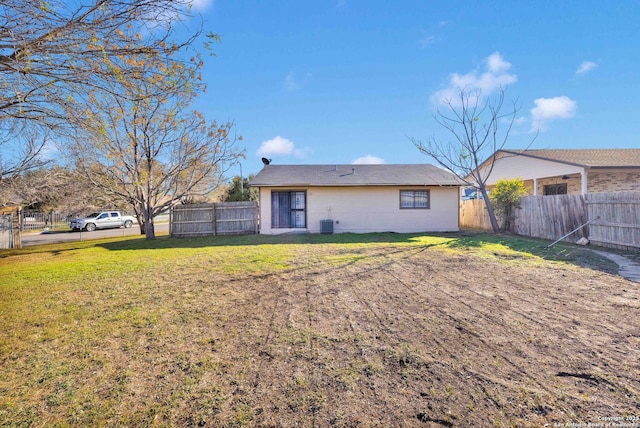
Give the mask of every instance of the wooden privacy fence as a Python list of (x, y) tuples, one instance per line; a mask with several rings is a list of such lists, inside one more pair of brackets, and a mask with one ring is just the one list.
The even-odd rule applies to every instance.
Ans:
[(488, 230), (492, 230), (492, 228), (484, 200), (476, 199), (469, 200), (462, 200), (460, 204), (459, 216), (460, 220), (460, 226), (464, 228)]
[(589, 227), (589, 240), (596, 245), (609, 246), (621, 248), (640, 248), (640, 192), (618, 192), (614, 193), (597, 193), (587, 194), (588, 219), (596, 219)]
[[(528, 196), (520, 199), (520, 209), (515, 209), (511, 232), (521, 235), (552, 240), (556, 239), (585, 223), (586, 213), (585, 200), (582, 195), (554, 195), (552, 196)], [(461, 227), (488, 230), (492, 230), (487, 209), (484, 200), (468, 200), (461, 203), (460, 218)], [(570, 242), (574, 242), (586, 235), (587, 231), (583, 229), (565, 239)], [(498, 217), (498, 222), (502, 225), (502, 219)]]
[(231, 202), (183, 205), (172, 208), (170, 212), (170, 235), (174, 237), (227, 235), (252, 234), (257, 233), (258, 225), (258, 209), (257, 202), (249, 201), (247, 202)]
[[(568, 233), (591, 220), (595, 220), (587, 226), (565, 238), (566, 242), (575, 242), (585, 236), (595, 245), (623, 248), (640, 248), (640, 192), (617, 192), (615, 193), (592, 193), (584, 195), (529, 196), (521, 198), (520, 208), (515, 210), (511, 231), (520, 235), (555, 240)], [(460, 212), (460, 227), (491, 230), (488, 214), (483, 200), (461, 201)]]
[[(546, 196), (528, 196), (520, 199), (520, 208), (515, 210), (512, 232), (520, 235), (552, 240), (556, 240), (587, 222), (585, 199), (583, 195), (550, 195)], [(588, 236), (588, 225), (565, 238), (567, 242), (577, 242), (580, 238)]]

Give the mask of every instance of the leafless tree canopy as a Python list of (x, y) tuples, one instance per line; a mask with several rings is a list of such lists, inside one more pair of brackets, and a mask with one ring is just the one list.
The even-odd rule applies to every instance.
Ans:
[(172, 20), (182, 16), (186, 10), (186, 2), (179, 0), (50, 0), (45, 2), (40, 0), (5, 0), (0, 7), (0, 71), (2, 91), (0, 95), (0, 120), (9, 117), (30, 119), (50, 123), (55, 119), (64, 119), (59, 108), (73, 102), (76, 97), (82, 97), (89, 87), (106, 89), (104, 81), (133, 77), (127, 60), (137, 57), (152, 55), (167, 56), (184, 46), (169, 40)]
[[(162, 58), (167, 65), (181, 62), (175, 53), (191, 43), (196, 34), (180, 42), (174, 41), (172, 25), (188, 13), (188, 0), (4, 0), (0, 5), (0, 180), (38, 166), (39, 156), (48, 141), (32, 137), (42, 131), (36, 128), (56, 129), (73, 125), (72, 119), (77, 118), (78, 105), (85, 103), (87, 94), (97, 90), (108, 91), (113, 89), (112, 82), (146, 78), (135, 73), (136, 62), (153, 58)], [(32, 128), (26, 137), (23, 133), (28, 128)]]
[(432, 136), (426, 142), (414, 139), (410, 139), (420, 151), (434, 159), (439, 165), (455, 174), (465, 183), (478, 189), (483, 196), (488, 209), (493, 230), (497, 232), (499, 228), (486, 188), (486, 183), (493, 169), (495, 158), (490, 157), (504, 147), (507, 142), (519, 108), (516, 102), (506, 112), (503, 112), (505, 92), (502, 88), (495, 97), (485, 97), (478, 91), (470, 91), (462, 89), (456, 99), (445, 100), (445, 108), (437, 112), (434, 119), (453, 138), (442, 140)]
[(108, 197), (77, 171), (55, 165), (26, 171), (19, 175), (15, 175), (5, 180), (0, 189), (0, 207), (10, 205), (18, 205), (44, 211), (56, 210), (67, 213), (83, 212), (90, 208), (112, 207), (118, 205), (119, 201)]
[[(198, 74), (202, 62), (197, 54), (185, 55), (200, 31), (191, 34), (182, 40), (177, 40), (174, 25), (188, 16), (190, 0), (6, 0), (0, 4), (0, 180), (23, 173), (39, 165), (39, 156), (52, 140), (44, 132), (50, 132), (58, 143), (65, 143), (65, 155), (72, 155), (76, 168), (107, 195), (129, 202), (147, 228), (147, 237), (153, 237), (153, 217), (184, 197), (206, 194), (217, 187), (224, 171), (243, 153), (236, 149), (232, 123), (208, 124), (201, 114), (189, 110), (190, 101), (204, 89)], [(41, 175), (33, 174), (34, 184)], [(30, 199), (23, 187), (21, 194)]]
[[(84, 114), (85, 122), (75, 140), (72, 153), (78, 169), (83, 170), (93, 183), (119, 199), (128, 201), (135, 211), (147, 237), (154, 238), (153, 217), (186, 198), (206, 195), (216, 189), (224, 180), (223, 175), (243, 154), (236, 144), (241, 137), (235, 137), (233, 123), (208, 123), (200, 113), (189, 109), (190, 103), (197, 93), (194, 89), (197, 77), (194, 72), (199, 66), (198, 60), (194, 59), (193, 70), (182, 66), (162, 67), (162, 74), (129, 85), (126, 81), (115, 82), (119, 91), (99, 92), (90, 95), (90, 106)], [(138, 62), (136, 72), (142, 74), (160, 68), (154, 61)]]
[(0, 184), (5, 178), (19, 175), (29, 170), (43, 166), (46, 162), (42, 161), (40, 155), (47, 143), (49, 136), (45, 129), (38, 127), (32, 127), (20, 120), (6, 119), (0, 121)]

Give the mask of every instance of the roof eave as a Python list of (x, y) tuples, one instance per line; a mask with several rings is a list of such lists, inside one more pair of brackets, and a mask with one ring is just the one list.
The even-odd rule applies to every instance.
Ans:
[(360, 183), (352, 184), (336, 183), (312, 184), (308, 183), (268, 184), (258, 184), (250, 183), (249, 185), (253, 187), (387, 187), (410, 186), (451, 186), (458, 187), (463, 184), (458, 183), (384, 183)]
[(532, 158), (542, 160), (559, 163), (574, 166), (585, 168), (592, 168), (592, 166), (573, 162), (560, 160), (542, 156), (537, 156), (526, 152), (520, 152), (502, 149), (501, 152), (507, 153), (518, 156), (523, 156)]

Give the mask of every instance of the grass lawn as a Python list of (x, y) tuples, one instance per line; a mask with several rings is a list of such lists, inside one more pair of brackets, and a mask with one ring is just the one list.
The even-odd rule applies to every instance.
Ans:
[(638, 285), (614, 275), (617, 266), (585, 249), (561, 244), (545, 250), (546, 241), (480, 234), (424, 235), (389, 234), (256, 236), (145, 240), (138, 237), (47, 245), (0, 252), (0, 426), (212, 426), (216, 427), (373, 426), (529, 426), (597, 422), (613, 417), (640, 417), (640, 291)]

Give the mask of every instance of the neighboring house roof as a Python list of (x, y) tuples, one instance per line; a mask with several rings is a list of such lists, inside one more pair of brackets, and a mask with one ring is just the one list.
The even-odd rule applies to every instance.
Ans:
[(504, 149), (497, 152), (509, 154), (513, 154), (563, 163), (590, 168), (640, 168), (640, 149), (551, 149), (529, 150), (512, 150)]
[(461, 185), (460, 181), (454, 174), (429, 164), (382, 164), (372, 165), (366, 164), (330, 165), (275, 165), (271, 164), (266, 166), (251, 180), (250, 185), (258, 187), (265, 186), (281, 187), (288, 186), (416, 186), (432, 185), (453, 186)]

